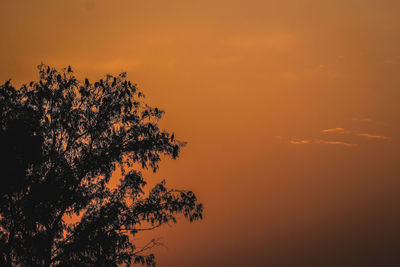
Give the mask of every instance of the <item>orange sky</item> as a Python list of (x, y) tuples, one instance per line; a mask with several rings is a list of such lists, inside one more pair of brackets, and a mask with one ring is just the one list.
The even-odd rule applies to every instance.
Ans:
[(129, 79), (137, 83), (152, 104), (167, 111), (161, 126), (175, 131), (177, 137), (188, 142), (178, 161), (166, 160), (157, 175), (148, 175), (153, 183), (165, 178), (170, 186), (194, 190), (205, 206), (205, 220), (191, 224), (183, 222), (140, 238), (162, 237), (165, 246), (156, 250), (159, 266), (393, 266), (400, 266), (400, 163), (400, 104), (400, 0), (349, 0), (345, 1), (295, 0), (270, 1), (266, 0), (219, 0), (187, 1), (179, 0), (49, 1), (0, 0), (0, 82), (12, 77), (15, 84), (36, 79), (36, 66), (42, 62), (59, 68), (71, 65), (79, 77), (98, 78), (107, 73), (116, 74), (127, 70)]

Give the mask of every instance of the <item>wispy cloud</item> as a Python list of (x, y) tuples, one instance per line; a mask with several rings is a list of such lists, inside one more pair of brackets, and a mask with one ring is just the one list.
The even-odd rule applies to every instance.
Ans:
[(293, 144), (298, 145), (313, 144), (332, 145), (341, 145), (351, 147), (357, 146), (358, 144), (349, 143), (341, 141), (332, 141), (317, 139), (319, 140), (309, 140), (305, 139), (303, 140), (291, 140), (290, 143)]
[(338, 128), (325, 129), (320, 131), (322, 133), (327, 133), (340, 132), (344, 132), (344, 128), (342, 128), (338, 127)]
[[(343, 128), (337, 127), (339, 128), (333, 128), (321, 130), (320, 133), (325, 133), (344, 134), (353, 134), (356, 136), (364, 137), (372, 139), (379, 139), (386, 140), (390, 140), (390, 137), (381, 135), (377, 135), (366, 133), (357, 133), (352, 131), (346, 130)], [(368, 119), (363, 119), (361, 120), (369, 122), (372, 120)]]
[(341, 145), (351, 147), (357, 146), (358, 144), (344, 142), (342, 141), (332, 141), (322, 140), (318, 140), (314, 142), (318, 144), (333, 145)]
[(357, 136), (367, 137), (368, 138), (375, 139), (390, 140), (390, 138), (386, 136), (380, 135), (374, 135), (367, 133), (359, 133), (361, 134), (357, 134)]
[(293, 144), (308, 144), (312, 142), (312, 140), (291, 140), (290, 143)]
[[(353, 130), (349, 130), (341, 127), (334, 128), (329, 128), (320, 130), (319, 138), (316, 136), (308, 139), (304, 138), (295, 138), (289, 139), (290, 144), (299, 145), (315, 144), (324, 145), (336, 145), (349, 147), (353, 147), (358, 146), (358, 144), (344, 140), (344, 137), (353, 137), (358, 137), (358, 139), (362, 138), (362, 137), (370, 139), (391, 140), (391, 138), (387, 136), (381, 135), (376, 135), (364, 132), (358, 132)], [(369, 122), (373, 122), (370, 118), (353, 118), (353, 120)], [(329, 135), (330, 137), (337, 136), (337, 139), (342, 139), (343, 140), (327, 140), (322, 136), (326, 136)], [(343, 138), (339, 138), (339, 136), (343, 137)], [(344, 134), (349, 134), (345, 136)]]

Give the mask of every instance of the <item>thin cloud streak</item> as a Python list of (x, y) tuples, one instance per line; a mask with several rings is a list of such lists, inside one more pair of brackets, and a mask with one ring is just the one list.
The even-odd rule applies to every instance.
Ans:
[(291, 140), (290, 143), (293, 144), (308, 144), (312, 142), (312, 140)]
[(332, 141), (322, 140), (318, 140), (314, 143), (320, 144), (333, 145), (342, 145), (350, 147), (358, 146), (358, 144), (351, 143), (347, 143), (342, 141)]
[[(290, 140), (290, 143), (296, 145), (314, 144), (333, 145), (340, 145), (349, 147), (353, 147), (358, 146), (358, 144), (335, 140), (313, 139), (297, 139), (299, 138)], [(375, 135), (367, 133), (357, 133), (352, 131), (346, 130), (344, 129), (346, 128), (336, 127), (337, 128), (332, 128), (320, 130), (320, 133), (324, 134), (328, 133), (337, 134), (351, 134), (355, 136), (361, 137), (365, 137), (371, 139), (391, 140), (390, 139), (390, 137), (382, 135)], [(372, 120), (368, 119), (362, 119), (362, 120), (370, 122)], [(357, 119), (352, 119), (355, 120)]]
[(339, 132), (343, 132), (344, 130), (344, 128), (342, 128), (338, 127), (338, 128), (325, 129), (320, 131), (322, 133), (326, 133)]
[(377, 135), (373, 135), (368, 133), (361, 133), (356, 135), (359, 136), (366, 137), (371, 139), (375, 139), (390, 140), (390, 138), (386, 136)]
[(358, 146), (358, 144), (344, 142), (342, 141), (331, 141), (319, 139), (317, 140), (291, 140), (290, 143), (293, 144), (297, 145), (312, 144), (332, 145), (341, 145), (345, 146), (352, 147)]
[[(326, 133), (345, 134), (354, 134), (355, 136), (364, 137), (372, 139), (377, 139), (388, 140), (392, 139), (390, 137), (382, 135), (376, 135), (368, 133), (356, 133), (352, 131), (346, 130), (343, 128), (337, 127), (339, 128), (333, 128), (321, 130), (320, 133)], [(373, 122), (370, 119), (363, 119), (363, 121)]]

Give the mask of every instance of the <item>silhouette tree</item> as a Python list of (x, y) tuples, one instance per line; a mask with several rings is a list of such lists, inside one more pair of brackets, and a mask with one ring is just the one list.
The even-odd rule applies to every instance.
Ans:
[[(117, 266), (123, 264), (139, 263), (151, 266), (155, 264), (154, 256), (148, 249), (158, 244), (155, 239), (142, 248), (135, 247), (132, 237), (141, 231), (154, 229), (169, 222), (175, 223), (178, 215), (182, 214), (191, 221), (202, 218), (202, 206), (191, 191), (168, 189), (164, 181), (158, 184), (147, 194), (142, 191), (146, 183), (139, 169), (152, 169), (155, 173), (162, 155), (177, 158), (184, 143), (177, 141), (174, 135), (159, 128), (158, 123), (164, 112), (146, 104), (142, 93), (126, 77), (125, 73), (115, 76), (108, 75), (94, 83), (78, 81), (70, 67), (59, 71), (42, 64), (38, 66), (40, 79), (16, 90), (8, 81), (0, 87), (0, 140), (1, 144), (0, 183), (0, 266)], [(122, 177), (115, 187), (108, 186), (113, 172), (117, 167), (121, 168)], [(77, 215), (77, 222), (71, 223), (65, 220), (66, 215)]]

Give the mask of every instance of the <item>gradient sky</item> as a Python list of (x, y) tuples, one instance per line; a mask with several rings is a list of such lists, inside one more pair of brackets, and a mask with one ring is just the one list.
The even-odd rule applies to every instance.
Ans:
[(10, 78), (17, 85), (37, 78), (36, 66), (42, 62), (58, 68), (71, 65), (79, 77), (99, 78), (106, 73), (117, 74), (123, 71), (144, 91), (150, 103), (167, 111), (161, 126), (174, 131), (178, 138), (189, 142), (177, 161), (166, 159), (157, 175), (147, 174), (151, 184), (166, 178), (169, 186), (193, 190), (205, 206), (205, 220), (191, 224), (185, 222), (140, 236), (141, 241), (160, 236), (166, 246), (155, 250), (160, 267), (245, 266), (400, 266), (400, 118), (400, 0), (348, 0), (344, 1), (296, 0), (271, 1), (267, 0), (216, 0), (210, 1), (156, 0), (56, 0), (0, 0), (0, 83)]

